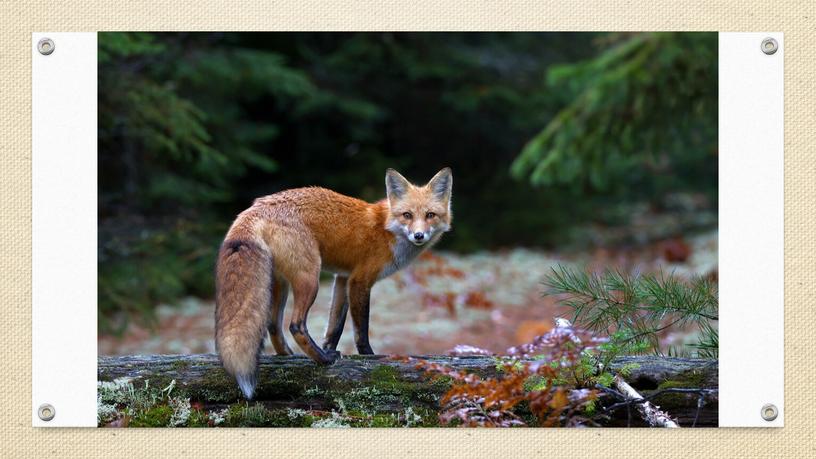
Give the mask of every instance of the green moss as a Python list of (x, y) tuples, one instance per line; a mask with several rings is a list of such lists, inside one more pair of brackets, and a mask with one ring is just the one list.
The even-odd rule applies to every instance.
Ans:
[(225, 415), (224, 426), (238, 426), (240, 421), (244, 418), (244, 410), (249, 406), (244, 403), (236, 403), (229, 406)]
[(403, 427), (424, 427), (439, 426), (437, 412), (424, 408), (414, 408), (409, 406), (402, 411), (390, 412), (383, 412), (372, 414), (363, 411), (355, 410), (347, 410), (343, 413), (343, 417), (348, 424), (353, 427), (378, 427), (382, 428)]
[(250, 405), (245, 402), (243, 403), (237, 403), (230, 406), (226, 415), (225, 425), (237, 427), (260, 427), (265, 425), (267, 418), (267, 411), (265, 407), (259, 404)]
[(275, 409), (273, 410), (265, 410), (265, 419), (264, 426), (269, 427), (306, 427), (310, 425), (312, 421), (308, 420), (306, 416), (291, 416), (290, 411), (286, 409)]
[(658, 390), (670, 388), (702, 388), (706, 387), (706, 376), (702, 372), (696, 371), (688, 371), (679, 375), (677, 379), (667, 380), (658, 385)]
[(304, 365), (301, 367), (291, 367), (286, 369), (278, 368), (261, 368), (258, 377), (258, 386), (256, 390), (257, 398), (267, 399), (288, 398), (296, 398), (302, 396), (307, 387), (304, 385), (310, 381), (314, 381), (319, 379), (317, 373), (319, 370), (315, 365)]
[(443, 392), (447, 392), (452, 386), (454, 381), (452, 377), (448, 376), (438, 376), (432, 379), (430, 384), (432, 388), (436, 391)]
[[(706, 387), (706, 378), (704, 374), (698, 371), (688, 371), (678, 376), (679, 379), (667, 380), (659, 384), (657, 390), (662, 390), (674, 388), (702, 388)], [(689, 403), (697, 398), (696, 394), (673, 393), (665, 393), (655, 397), (655, 403), (659, 405), (669, 405), (682, 406)]]
[(226, 412), (224, 425), (232, 427), (259, 427), (264, 426), (266, 419), (266, 410), (263, 405), (257, 404), (250, 406), (247, 402), (231, 404)]
[(202, 377), (202, 382), (194, 387), (190, 387), (183, 391), (188, 396), (196, 399), (209, 401), (215, 403), (224, 403), (240, 399), (241, 395), (237, 385), (233, 379), (224, 370), (220, 370), (207, 372)]
[(388, 411), (401, 402), (402, 398), (390, 392), (383, 392), (376, 387), (368, 386), (354, 389), (336, 397), (335, 400), (341, 410), (356, 411), (367, 413), (376, 413), (384, 411)]
[(377, 380), (388, 379), (397, 379), (400, 375), (399, 371), (393, 366), (385, 364), (377, 365), (377, 366), (371, 370), (370, 374), (372, 378)]
[(273, 424), (271, 414), (263, 405), (258, 404), (248, 406), (243, 410), (241, 418), (238, 425), (242, 427), (262, 427)]
[(191, 365), (189, 361), (187, 361), (179, 359), (172, 362), (171, 366), (174, 370), (178, 371), (182, 371), (188, 369)]
[(548, 379), (543, 377), (535, 374), (528, 377), (523, 384), (524, 390), (528, 392), (547, 389), (548, 383)]
[(383, 364), (376, 367), (371, 371), (369, 385), (381, 392), (392, 394), (398, 396), (406, 401), (406, 405), (410, 403), (412, 399), (432, 404), (437, 402), (441, 394), (449, 390), (452, 384), (452, 378), (445, 376), (417, 381), (407, 380), (403, 376), (395, 367)]
[(166, 405), (159, 405), (141, 412), (134, 416), (129, 425), (132, 427), (165, 427), (169, 425), (169, 422), (173, 414), (173, 409)]
[(208, 427), (210, 422), (206, 412), (196, 409), (192, 409), (190, 413), (186, 426), (191, 427)]
[(376, 367), (370, 372), (371, 386), (383, 391), (395, 393), (404, 393), (415, 389), (416, 383), (405, 381), (398, 370), (392, 366), (383, 364)]
[(241, 403), (236, 403), (228, 407), (223, 425), (230, 427), (308, 427), (315, 421), (316, 417), (307, 412), (302, 410), (284, 409), (267, 409), (262, 403), (255, 403), (253, 406), (246, 402)]
[(437, 427), (440, 425), (439, 422), (438, 413), (436, 410), (420, 407), (421, 408), (413, 407), (414, 412), (421, 418), (421, 422), (415, 425), (418, 427)]
[(412, 414), (431, 407), (436, 408), (441, 395), (451, 387), (451, 379), (447, 377), (428, 380), (413, 381), (406, 379), (396, 367), (382, 363), (372, 368), (365, 386), (340, 389), (336, 387), (332, 389), (333, 398), (342, 412), (359, 412), (368, 417), (370, 422), (379, 426), (394, 425), (405, 425), (406, 421), (401, 414), (402, 410), (413, 409)]
[(515, 358), (511, 357), (493, 357), (495, 368), (496, 373), (503, 373), (508, 371), (508, 365), (513, 370), (521, 370), (524, 364), (519, 360)]
[(315, 421), (318, 418), (306, 410), (294, 409), (288, 408), (290, 409), (280, 410), (285, 413), (288, 419), (288, 423), (285, 427), (310, 427)]
[(379, 414), (373, 416), (365, 427), (381, 427), (385, 428), (392, 427), (401, 427), (405, 425), (400, 421), (396, 415), (392, 414)]

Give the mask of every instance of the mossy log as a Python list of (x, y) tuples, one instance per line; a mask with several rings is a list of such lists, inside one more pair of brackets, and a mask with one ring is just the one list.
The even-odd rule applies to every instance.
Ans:
[[(263, 355), (260, 360), (258, 384), (255, 400), (269, 409), (296, 409), (334, 411), (341, 405), (344, 410), (384, 413), (400, 413), (408, 409), (430, 415), (438, 411), (438, 400), (450, 385), (447, 380), (427, 378), (413, 363), (394, 360), (384, 356), (344, 356), (331, 366), (319, 366), (304, 356), (277, 356)], [(102, 357), (98, 358), (98, 381), (111, 381), (124, 378), (138, 385), (148, 381), (151, 387), (165, 387), (175, 380), (175, 392), (207, 407), (227, 407), (243, 399), (234, 381), (224, 371), (214, 354), (194, 355), (149, 355)], [(718, 367), (716, 360), (669, 358), (649, 356), (630, 356), (617, 359), (610, 365), (613, 371), (626, 365), (630, 369), (625, 379), (645, 397), (657, 390), (673, 387), (717, 389)], [(496, 377), (499, 373), (496, 358), (481, 356), (418, 356), (423, 359), (440, 363), (485, 377)], [(697, 412), (698, 397), (693, 394), (666, 393), (654, 399), (654, 403), (678, 418), (681, 426), (690, 425)], [(717, 398), (707, 398), (697, 420), (697, 426), (717, 426)], [(627, 424), (627, 414), (624, 408), (612, 421), (613, 425)]]

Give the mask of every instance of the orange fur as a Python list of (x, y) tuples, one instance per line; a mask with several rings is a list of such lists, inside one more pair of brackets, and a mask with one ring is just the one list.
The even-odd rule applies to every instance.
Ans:
[[(395, 171), (388, 169), (386, 176), (387, 199), (371, 204), (319, 187), (292, 189), (257, 199), (252, 206), (238, 216), (227, 233), (219, 255), (216, 271), (216, 345), (225, 369), (236, 378), (245, 395), (250, 398), (254, 391), (258, 355), (267, 328), (277, 353), (291, 354), (282, 333), (282, 320), (287, 288), (294, 293), (294, 309), (289, 329), (301, 349), (318, 363), (331, 363), (338, 355), (335, 350), (349, 307), (354, 324), (356, 345), (360, 353), (373, 353), (368, 343), (368, 315), (370, 290), (374, 283), (410, 263), (420, 252), (433, 244), (449, 229), (452, 216), (450, 208), (452, 181), (450, 169), (441, 170), (425, 187), (412, 185)], [(306, 317), (316, 295), (320, 270), (336, 273), (330, 320), (322, 349), (315, 344), (306, 328)]]

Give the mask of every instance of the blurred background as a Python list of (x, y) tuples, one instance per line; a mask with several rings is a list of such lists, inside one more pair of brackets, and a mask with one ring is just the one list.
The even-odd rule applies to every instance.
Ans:
[[(717, 280), (717, 34), (703, 33), (99, 33), (99, 354), (213, 352), (214, 264), (218, 247), (233, 218), (257, 197), (293, 187), (318, 185), (371, 201), (384, 197), (384, 171), (391, 166), (416, 183), (423, 183), (442, 167), (451, 166), (454, 174), (454, 230), (413, 266), (375, 285), (372, 298), (371, 341), (376, 353), (443, 353), (457, 344), (473, 344), (496, 352), (526, 341), (552, 327), (552, 317), (563, 313), (555, 297), (543, 296), (542, 278), (558, 263), (593, 270), (613, 268), (631, 272), (669, 272), (681, 277), (703, 276)], [(312, 336), (321, 337), (326, 323), (330, 280), (326, 277), (308, 321)], [(347, 354), (354, 350), (349, 323), (338, 349)], [(666, 341), (684, 339), (667, 334)]]

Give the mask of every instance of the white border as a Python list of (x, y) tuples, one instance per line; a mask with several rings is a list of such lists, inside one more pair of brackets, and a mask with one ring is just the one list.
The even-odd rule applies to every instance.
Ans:
[[(784, 218), (783, 79), (784, 42), (782, 33), (720, 33), (719, 46), (719, 324), (719, 426), (724, 427), (782, 427), (784, 423), (784, 258), (783, 244)], [(778, 51), (770, 56), (762, 52), (760, 45), (765, 37), (775, 38), (779, 45)], [(768, 403), (776, 405), (780, 414), (773, 422), (761, 418), (761, 408)]]
[[(32, 372), (32, 422), (34, 426), (96, 426), (97, 310), (97, 33), (34, 33), (32, 39)], [(37, 51), (37, 42), (44, 37), (51, 38), (56, 45), (52, 54), (44, 56)], [(46, 402), (55, 408), (55, 417), (47, 422), (40, 420), (37, 413), (38, 407)]]
[[(35, 33), (32, 37), (32, 196), (33, 204), (32, 419), (33, 426), (96, 426), (97, 298), (97, 33)], [(783, 35), (779, 33), (720, 33), (719, 54), (719, 150), (720, 402), (720, 426), (782, 426), (784, 413), (783, 294)], [(56, 417), (45, 423), (37, 417), (37, 408), (45, 402), (55, 406)], [(779, 408), (779, 417), (770, 423), (761, 419), (760, 408), (770, 402)], [(773, 36), (781, 46), (775, 55), (766, 55), (760, 51), (761, 40)], [(53, 54), (44, 57), (36, 49), (39, 38), (51, 37), (56, 45)]]

